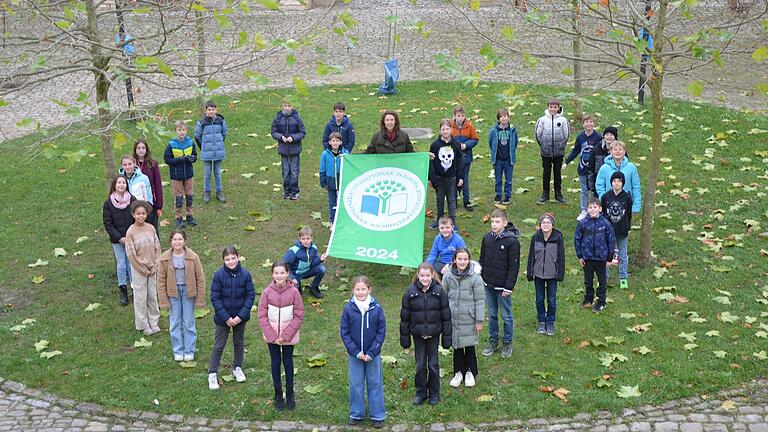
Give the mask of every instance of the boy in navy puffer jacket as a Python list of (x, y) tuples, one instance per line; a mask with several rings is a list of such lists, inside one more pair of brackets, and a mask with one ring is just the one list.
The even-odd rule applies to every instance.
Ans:
[(181, 215), (182, 203), (186, 196), (186, 221), (188, 226), (193, 226), (197, 224), (192, 212), (194, 185), (194, 171), (193, 164), (197, 158), (197, 153), (194, 142), (187, 134), (187, 126), (185, 122), (181, 121), (176, 121), (175, 126), (177, 136), (170, 140), (164, 152), (164, 161), (169, 166), (170, 176), (175, 199), (175, 208), (176, 228), (184, 228), (184, 222)]
[(618, 261), (618, 251), (616, 247), (616, 240), (613, 227), (609, 221), (603, 217), (599, 201), (593, 196), (588, 202), (587, 210), (588, 216), (580, 221), (576, 228), (574, 240), (575, 249), (580, 265), (584, 268), (585, 294), (582, 304), (582, 308), (589, 308), (592, 304), (594, 297), (594, 274), (597, 273), (598, 283), (597, 300), (592, 308), (593, 312), (598, 313), (605, 309), (606, 303), (606, 263), (611, 260)]
[(300, 159), (300, 154), (302, 150), (301, 142), (306, 134), (304, 124), (298, 113), (289, 101), (283, 101), (281, 111), (278, 112), (272, 122), (271, 129), (271, 136), (277, 141), (278, 149), (281, 159), (284, 194), (282, 199), (298, 200), (300, 192), (299, 185)]
[(333, 114), (328, 123), (326, 124), (323, 135), (323, 145), (325, 150), (330, 148), (329, 142), (331, 133), (340, 133), (342, 139), (343, 147), (348, 153), (351, 153), (355, 144), (355, 132), (354, 127), (345, 113), (345, 104), (341, 102), (336, 102), (333, 107)]
[(205, 103), (205, 109), (206, 115), (196, 123), (194, 134), (195, 141), (201, 150), (201, 158), (204, 163), (204, 184), (203, 199), (205, 203), (209, 203), (211, 196), (211, 185), (210, 179), (212, 172), (215, 178), (216, 198), (222, 202), (227, 202), (223, 193), (222, 180), (221, 176), (222, 172), (222, 162), (225, 158), (225, 148), (224, 144), (228, 131), (228, 126), (223, 116), (217, 112), (217, 106), (214, 101), (210, 100)]

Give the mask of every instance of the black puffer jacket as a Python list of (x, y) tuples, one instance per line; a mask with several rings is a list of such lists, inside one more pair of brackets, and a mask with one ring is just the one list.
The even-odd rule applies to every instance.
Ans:
[(519, 231), (509, 222), (500, 234), (496, 235), (492, 232), (485, 234), (482, 240), (479, 262), (482, 267), (482, 279), (489, 288), (502, 288), (506, 291), (513, 291), (519, 274), (520, 256)]
[[(130, 205), (123, 209), (119, 209), (114, 206), (109, 198), (107, 198), (103, 206), (103, 225), (110, 238), (110, 243), (119, 243), (120, 238), (125, 237), (128, 228), (134, 223), (134, 219), (130, 210)], [(134, 202), (137, 199), (131, 195), (130, 203)]]
[(448, 296), (438, 282), (433, 281), (428, 290), (423, 292), (418, 281), (410, 285), (403, 297), (400, 315), (400, 343), (403, 348), (409, 348), (411, 344), (411, 334), (415, 338), (426, 336), (437, 337), (442, 334), (441, 342), (444, 349), (449, 349), (452, 344), (452, 332), (451, 315)]

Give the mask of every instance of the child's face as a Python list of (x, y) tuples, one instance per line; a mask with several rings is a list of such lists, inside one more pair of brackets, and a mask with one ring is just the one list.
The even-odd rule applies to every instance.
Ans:
[(465, 113), (463, 112), (458, 112), (454, 113), (454, 118), (456, 122), (456, 123), (461, 124), (465, 121), (466, 117)]
[(138, 143), (136, 147), (136, 155), (140, 158), (144, 158), (146, 155), (147, 151), (146, 144), (142, 143)]
[(121, 165), (125, 173), (129, 176), (133, 174), (135, 167), (135, 163), (133, 159), (131, 158), (125, 158), (121, 161)]
[(469, 256), (468, 254), (464, 252), (459, 252), (461, 253), (456, 253), (454, 256), (454, 261), (456, 264), (457, 268), (461, 271), (465, 270), (468, 266), (470, 261)]
[(175, 233), (177, 234), (174, 234), (171, 240), (171, 245), (173, 249), (173, 250), (178, 251), (183, 249), (185, 245), (185, 241), (183, 235), (179, 233)]
[(604, 133), (604, 138), (605, 142), (609, 144), (615, 141), (615, 136), (611, 133), (606, 133), (605, 135)]
[(341, 140), (337, 139), (339, 138), (334, 137), (329, 140), (329, 144), (334, 151), (339, 149), (338, 148), (341, 146)]
[(358, 282), (353, 286), (353, 291), (354, 295), (357, 300), (362, 301), (366, 299), (371, 292), (371, 288), (363, 282)]
[(211, 118), (215, 117), (217, 113), (217, 107), (212, 107), (208, 106), (210, 107), (206, 107), (206, 115)]
[(450, 138), (452, 134), (452, 130), (451, 126), (447, 124), (443, 124), (440, 128), (440, 133), (442, 138)]
[(621, 191), (623, 187), (623, 183), (622, 182), (619, 178), (615, 178), (612, 182), (612, 186), (613, 190), (617, 193)]
[(432, 276), (432, 270), (430, 269), (420, 269), (418, 273), (418, 280), (421, 285), (425, 287), (427, 287), (431, 284), (433, 279)]
[(509, 115), (507, 114), (503, 114), (499, 117), (499, 121), (501, 125), (505, 127), (505, 126), (509, 124)]
[(293, 108), (291, 104), (283, 103), (282, 106), (282, 111), (284, 115), (291, 115), (293, 111)]
[(614, 159), (614, 160), (618, 161), (622, 159), (625, 155), (626, 151), (624, 147), (620, 145), (615, 145), (611, 147), (611, 153)]
[(115, 190), (121, 194), (125, 192), (127, 189), (127, 183), (125, 179), (121, 177), (117, 179), (115, 187)]
[(237, 265), (239, 261), (239, 256), (234, 254), (231, 254), (224, 256), (223, 260), (226, 267), (230, 269), (234, 269)]
[(593, 203), (594, 204), (589, 204), (587, 209), (588, 213), (588, 215), (592, 218), (597, 218), (599, 215), (601, 211), (601, 206)]
[(184, 126), (180, 126), (175, 129), (177, 133), (178, 138), (182, 139), (183, 140), (186, 136), (187, 132), (187, 128)]
[(306, 248), (309, 247), (312, 243), (312, 236), (310, 235), (304, 234), (306, 235), (301, 235), (299, 238), (301, 245)]
[(560, 108), (558, 104), (548, 104), (548, 110), (550, 114), (550, 115), (554, 115), (558, 113), (559, 109)]
[(334, 109), (333, 115), (337, 123), (339, 123), (343, 120), (345, 113), (345, 111), (340, 109)]
[(136, 207), (132, 215), (137, 225), (143, 225), (146, 220), (148, 215), (146, 209), (143, 207)]
[(442, 237), (447, 239), (448, 238), (453, 234), (453, 225), (454, 224), (450, 223), (441, 222), (439, 225), (439, 231)]
[(595, 124), (594, 120), (592, 119), (586, 119), (588, 120), (584, 120), (583, 125), (585, 131), (590, 132), (594, 130)]
[(276, 283), (281, 284), (285, 283), (288, 277), (288, 273), (285, 267), (281, 266), (276, 266), (272, 271), (272, 275), (273, 279)]
[(491, 218), (491, 227), (493, 232), (497, 234), (501, 233), (507, 223), (507, 220), (503, 218), (499, 217), (495, 217)]
[(552, 222), (547, 218), (546, 218), (541, 221), (540, 226), (541, 231), (546, 234), (551, 233), (553, 228)]
[(385, 128), (389, 130), (393, 130), (395, 126), (396, 122), (396, 121), (393, 115), (390, 114), (385, 116), (384, 121)]

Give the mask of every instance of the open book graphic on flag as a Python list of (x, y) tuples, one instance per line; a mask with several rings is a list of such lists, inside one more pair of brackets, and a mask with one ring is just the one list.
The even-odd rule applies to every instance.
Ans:
[(391, 216), (399, 214), (403, 214), (407, 212), (408, 198), (408, 194), (405, 192), (401, 192), (391, 195), (388, 199), (383, 199), (377, 195), (366, 194), (362, 196), (360, 212), (367, 213), (375, 216), (384, 215)]

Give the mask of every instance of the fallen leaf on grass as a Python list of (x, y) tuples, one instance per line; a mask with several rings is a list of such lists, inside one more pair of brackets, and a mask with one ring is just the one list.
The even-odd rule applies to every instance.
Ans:
[(618, 345), (623, 344), (626, 340), (622, 337), (606, 336), (604, 338), (606, 342), (606, 343)]
[(683, 346), (685, 350), (690, 351), (698, 347), (698, 345), (694, 343), (688, 343)]
[(765, 350), (764, 350), (757, 352), (753, 352), (752, 356), (759, 360), (764, 360), (768, 359), (768, 355), (767, 355)]
[(67, 255), (67, 251), (63, 248), (55, 248), (53, 252), (54, 255), (58, 257), (66, 256)]
[(194, 315), (196, 319), (202, 318), (210, 314), (210, 309), (206, 307), (202, 308), (198, 308), (194, 310)]
[(531, 376), (537, 376), (544, 380), (545, 380), (554, 374), (551, 372), (542, 371), (534, 370), (531, 374)]
[(727, 353), (726, 351), (713, 351), (713, 355), (717, 358), (718, 358), (722, 359), (726, 357)]
[(652, 323), (644, 323), (642, 324), (638, 324), (634, 326), (625, 328), (628, 330), (626, 331), (628, 331), (636, 333), (640, 333), (649, 331), (651, 326), (652, 326)]
[(451, 355), (451, 351), (448, 349), (443, 348), (442, 346), (438, 346), (438, 350), (439, 354), (443, 356), (447, 356)]
[(690, 333), (686, 333), (682, 332), (677, 335), (677, 336), (681, 338), (685, 339), (689, 342), (693, 342), (697, 340), (696, 336), (696, 332)]
[(705, 334), (705, 336), (710, 337), (718, 337), (720, 336), (720, 332), (717, 330), (710, 330), (712, 331), (707, 331)]
[(14, 326), (13, 326), (8, 329), (12, 332), (16, 332), (17, 333), (22, 331), (26, 329), (27, 327), (26, 325), (22, 324)]
[(616, 391), (618, 397), (623, 398), (640, 397), (641, 393), (639, 390), (639, 386), (621, 386), (620, 390)]
[(44, 276), (42, 275), (35, 275), (37, 276), (33, 276), (31, 280), (33, 284), (40, 284), (46, 280)]
[(86, 312), (89, 312), (94, 311), (100, 307), (101, 307), (101, 304), (99, 303), (90, 303), (85, 309)]
[(162, 227), (166, 227), (170, 225), (170, 221), (168, 219), (164, 219), (160, 221), (159, 224)]
[(494, 400), (494, 396), (493, 395), (489, 395), (485, 394), (487, 395), (480, 395), (477, 399), (478, 402), (491, 402)]
[(197, 366), (197, 362), (193, 361), (183, 361), (179, 363), (179, 366), (183, 368), (194, 368)]
[(77, 238), (75, 242), (77, 244), (79, 244), (88, 240), (89, 240), (89, 237), (87, 236), (82, 236), (78, 238)]
[(314, 355), (308, 359), (307, 363), (310, 368), (319, 367), (321, 367), (327, 364), (327, 355), (324, 353), (319, 353)]
[(314, 219), (318, 220), (322, 218), (321, 213), (319, 212), (312, 212), (311, 214), (311, 218)]
[(244, 173), (240, 175), (246, 179), (250, 179), (256, 174), (254, 173)]
[(717, 315), (717, 319), (725, 323), (732, 323), (740, 319), (737, 315), (732, 315), (729, 311), (725, 311)]
[(252, 225), (249, 225), (242, 228), (246, 231), (256, 231), (256, 227)]
[(735, 403), (731, 400), (726, 400), (721, 404), (721, 408), (727, 411), (733, 410), (736, 409)]
[(397, 362), (397, 358), (393, 356), (389, 355), (384, 355), (381, 357), (381, 361), (385, 364), (392, 365), (392, 366), (396, 364)]
[(312, 395), (318, 394), (319, 393), (323, 391), (325, 387), (321, 384), (316, 384), (312, 385), (308, 385), (303, 388), (304, 391)]
[(652, 352), (654, 352), (645, 346), (641, 346), (634, 349), (632, 350), (635, 352), (641, 355), (646, 355)]
[(58, 350), (54, 350), (56, 351), (49, 351), (41, 352), (40, 354), (40, 358), (50, 359), (51, 358), (62, 354), (64, 353)]
[(566, 396), (571, 392), (564, 388), (559, 388), (553, 392), (552, 393), (554, 396), (558, 398), (564, 402), (567, 402)]
[(43, 339), (34, 344), (36, 351), (41, 351), (45, 349), (49, 346), (49, 341)]
[(45, 261), (41, 259), (36, 259), (38, 260), (34, 263), (28, 264), (28, 267), (32, 268), (42, 266), (46, 266), (50, 263), (47, 261)]
[(133, 347), (137, 348), (144, 347), (148, 347), (152, 346), (153, 342), (146, 340), (143, 336), (139, 341), (135, 341), (133, 345)]
[(233, 375), (229, 374), (223, 374), (222, 376), (221, 374), (221, 379), (225, 382), (231, 382), (235, 381), (235, 377)]

